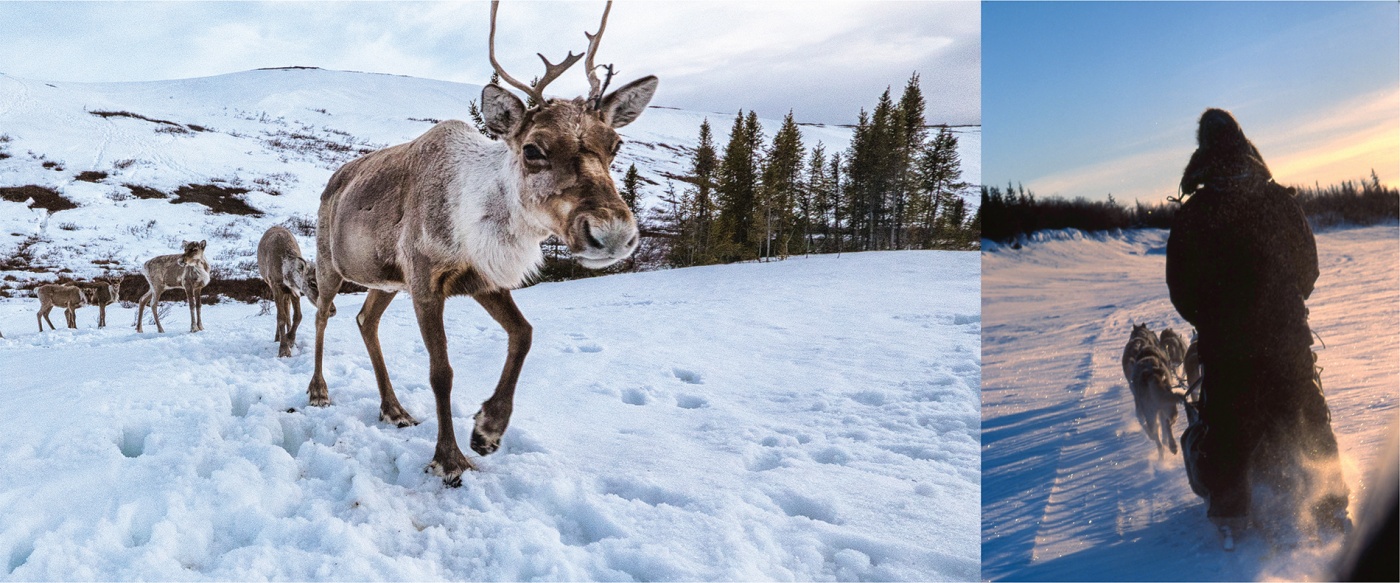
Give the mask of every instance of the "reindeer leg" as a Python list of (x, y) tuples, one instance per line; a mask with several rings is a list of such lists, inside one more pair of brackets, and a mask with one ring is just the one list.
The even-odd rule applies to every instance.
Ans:
[(185, 291), (186, 299), (190, 317), (190, 332), (198, 332), (195, 306), (196, 297), (189, 287), (185, 287)]
[(99, 306), (99, 328), (105, 328), (105, 304)]
[(156, 324), (158, 329), (158, 333), (163, 333), (163, 327), (160, 322), (159, 318), (158, 307), (160, 297), (164, 290), (163, 286), (162, 288), (153, 288), (152, 293), (151, 310), (152, 308), (153, 319)]
[(506, 289), (473, 296), (508, 333), (508, 352), (503, 370), (494, 393), (484, 402), (476, 415), (470, 447), (479, 454), (487, 455), (497, 450), (502, 436), (508, 425), (513, 408), (513, 397), (521, 369), (532, 342), (532, 327), (521, 313)]
[(315, 364), (313, 376), (308, 388), (309, 404), (313, 406), (329, 406), (330, 402), (327, 385), (324, 379), (323, 372), (324, 342), (325, 330), (329, 318), (335, 315), (334, 298), (344, 280), (337, 275), (329, 273), (322, 273), (318, 271), (318, 288), (320, 292), (317, 302), (315, 357)]
[(195, 288), (195, 303), (197, 327), (197, 331), (205, 331), (202, 322), (202, 287)]
[(66, 308), (65, 309), (65, 318), (66, 324), (69, 329), (77, 329), (76, 318), (76, 308), (71, 306)]
[(285, 306), (282, 294), (274, 292), (272, 296), (272, 301), (276, 309), (275, 318), (275, 334), (274, 341), (281, 344), (284, 333), (284, 316)]
[(451, 395), (453, 375), (447, 356), (447, 341), (443, 321), (444, 297), (427, 291), (420, 293), (415, 292), (412, 297), (421, 333), (429, 354), (430, 368), (430, 384), (434, 392), (439, 429), (435, 454), (426, 470), (442, 477), (446, 485), (454, 487), (460, 486), (460, 476), (465, 471), (476, 467), (463, 455), (456, 441), (451, 411)]
[[(136, 323), (136, 330), (138, 333), (142, 333), (142, 322), (144, 318), (144, 311), (151, 296), (151, 290), (147, 290), (149, 291), (141, 297), (138, 303), (138, 313)], [(155, 312), (155, 307), (152, 305), (152, 311)]]
[(378, 389), (381, 396), (381, 408), (380, 421), (402, 427), (408, 427), (419, 423), (401, 405), (397, 399), (388, 375), (378, 335), (378, 328), (380, 319), (397, 292), (388, 292), (371, 288), (361, 310), (356, 318), (375, 373)]
[(276, 316), (277, 321), (276, 332), (276, 339), (279, 344), (279, 357), (287, 357), (291, 356), (291, 344), (288, 339), (288, 335), (289, 319), (287, 302), (290, 294), (278, 294), (275, 299), (277, 311)]
[(295, 346), (296, 334), (302, 320), (301, 299), (298, 295), (289, 295), (288, 300), (293, 312), (292, 322), (288, 331), (290, 338), (287, 342), (289, 346)]
[[(44, 326), (44, 320), (48, 318), (48, 313), (51, 308), (46, 306), (41, 306), (40, 311), (36, 315), (36, 320), (38, 321), (39, 331), (44, 332), (43, 324)], [(51, 329), (55, 329), (50, 319), (49, 324)]]

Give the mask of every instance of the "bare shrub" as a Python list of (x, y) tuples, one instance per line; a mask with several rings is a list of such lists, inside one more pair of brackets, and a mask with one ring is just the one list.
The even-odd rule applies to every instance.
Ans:
[(125, 229), (127, 233), (141, 238), (149, 238), (151, 235), (157, 222), (154, 218), (147, 221), (144, 225), (138, 226), (129, 226)]
[(286, 220), (279, 224), (295, 234), (307, 237), (314, 237), (316, 233), (316, 218), (304, 215), (293, 215)]

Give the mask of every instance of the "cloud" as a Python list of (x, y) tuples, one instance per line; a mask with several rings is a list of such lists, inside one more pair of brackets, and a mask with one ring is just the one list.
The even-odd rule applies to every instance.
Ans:
[[(693, 2), (617, 3), (612, 12), (597, 61), (617, 64), (622, 82), (651, 73), (662, 78), (657, 104), (729, 113), (743, 107), (775, 116), (794, 108), (804, 122), (852, 123), (861, 107), (871, 107), (886, 85), (901, 86), (915, 70), (920, 71), (932, 122), (977, 123), (980, 119), (980, 8), (976, 2)], [(473, 83), (486, 82), (492, 70), (486, 58), (489, 5), (484, 2), (273, 2), (269, 3), (0, 3), (0, 60), (7, 75), (61, 81), (139, 81), (215, 75), (254, 68), (297, 65), (387, 73)], [(524, 81), (544, 72), (536, 52), (558, 61), (569, 51), (580, 52), (587, 46), (582, 32), (596, 29), (605, 3), (595, 0), (583, 2), (507, 2), (500, 8), (497, 53), (506, 70)], [(553, 84), (549, 92), (562, 95), (584, 93), (588, 88), (580, 67)]]

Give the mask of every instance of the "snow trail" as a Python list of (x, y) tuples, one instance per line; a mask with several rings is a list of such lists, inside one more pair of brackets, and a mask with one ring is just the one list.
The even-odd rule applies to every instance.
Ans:
[[(1164, 281), (1166, 231), (1144, 230), (1110, 234), (1042, 233), (1020, 250), (988, 244), (983, 256), (984, 359), (983, 412), (983, 578), (1021, 580), (1237, 580), (1316, 577), (1325, 568), (1332, 548), (1303, 548), (1289, 556), (1274, 553), (1257, 534), (1237, 535), (1237, 551), (1225, 554), (1204, 511), (1204, 502), (1190, 491), (1179, 454), (1157, 461), (1156, 447), (1140, 429), (1119, 360), (1133, 323), (1147, 323), (1156, 332), (1167, 326), (1188, 335), (1190, 328), (1171, 307)], [(1328, 347), (1315, 346), (1351, 493), (1353, 513), (1397, 409), (1400, 351), (1394, 332), (1400, 325), (1400, 261), (1394, 244), (1399, 228), (1391, 225), (1326, 231), (1317, 235), (1322, 274), (1309, 304), (1311, 324)], [(1179, 437), (1187, 420), (1180, 416), (1173, 432)]]

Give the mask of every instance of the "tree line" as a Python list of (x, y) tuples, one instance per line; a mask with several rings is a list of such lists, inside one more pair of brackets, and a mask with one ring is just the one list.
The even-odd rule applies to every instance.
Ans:
[[(686, 175), (673, 177), (684, 185), (678, 193), (674, 181), (667, 184), (660, 207), (644, 219), (643, 229), (664, 239), (663, 262), (676, 267), (779, 258), (798, 254), (897, 249), (974, 249), (980, 240), (976, 217), (970, 217), (961, 194), (971, 186), (962, 180), (957, 138), (948, 127), (930, 127), (925, 120), (925, 102), (915, 72), (897, 103), (886, 88), (872, 112), (861, 111), (848, 149), (830, 153), (820, 141), (808, 148), (790, 111), (770, 141), (764, 140), (756, 112), (738, 112), (723, 147), (718, 146), (708, 119), (702, 122)], [(625, 199), (638, 200), (635, 166), (624, 177), (621, 190)]]
[[(1018, 236), (1044, 230), (1073, 228), (1084, 231), (1142, 228), (1169, 229), (1182, 201), (1174, 198), (1154, 204), (1145, 204), (1139, 201), (1131, 206), (1122, 205), (1110, 195), (1106, 200), (1092, 200), (1082, 197), (1067, 199), (1055, 197), (1040, 198), (1022, 185), (1008, 185), (1004, 190), (995, 186), (982, 186), (979, 211), (985, 218), (981, 237), (994, 241), (1011, 241)], [(1384, 185), (1373, 170), (1368, 179), (1347, 180), (1335, 185), (1292, 186), (1297, 200), (1314, 228), (1323, 228), (1342, 224), (1367, 225), (1400, 219), (1400, 190)]]

